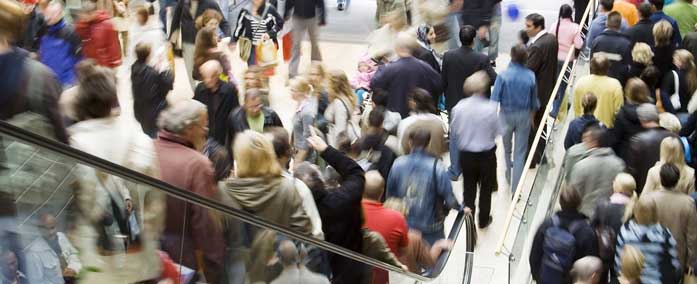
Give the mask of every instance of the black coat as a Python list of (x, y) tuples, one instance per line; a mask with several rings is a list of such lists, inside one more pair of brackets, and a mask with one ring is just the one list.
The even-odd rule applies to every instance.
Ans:
[(649, 19), (642, 19), (633, 26), (627, 29), (624, 33), (630, 40), (633, 44), (638, 42), (642, 42), (647, 44), (652, 47), (654, 46), (653, 27), (653, 22)]
[(168, 71), (159, 72), (152, 67), (143, 62), (137, 61), (131, 66), (131, 75), (134, 115), (136, 119), (141, 125), (143, 132), (154, 138), (157, 132), (157, 127), (156, 123), (160, 112), (167, 107), (166, 97), (169, 91), (173, 89), (174, 77), (172, 73)]
[(374, 153), (379, 153), (379, 157), (374, 165), (375, 169), (379, 172), (384, 179), (387, 180), (387, 178), (394, 162), (396, 160), (397, 156), (390, 148), (384, 145), (387, 139), (388, 135), (386, 132), (381, 134), (372, 134), (362, 137), (360, 141), (358, 142), (362, 151), (371, 151)]
[(211, 92), (205, 85), (204, 83), (199, 83), (195, 91), (193, 99), (199, 101), (207, 106), (208, 112), (209, 130), (208, 137), (214, 139), (219, 145), (226, 145), (226, 141), (228, 136), (227, 121), (230, 114), (235, 108), (239, 107), (238, 92), (237, 88), (230, 83), (220, 81), (220, 86), (215, 92)]
[[(312, 192), (322, 221), (326, 241), (360, 253), (362, 252), (362, 207), (361, 202), (365, 181), (364, 172), (360, 166), (353, 160), (332, 147), (328, 147), (320, 156), (337, 171), (342, 178), (339, 188)], [(337, 255), (330, 255), (330, 263), (334, 277), (333, 283), (358, 283), (362, 277), (361, 272), (364, 268), (362, 264)]]
[(629, 70), (629, 67), (632, 62), (632, 57), (631, 53), (633, 45), (630, 39), (625, 35), (615, 31), (607, 29), (592, 41), (591, 56), (598, 52), (602, 52), (608, 54), (608, 58), (610, 62), (610, 68), (608, 76), (617, 79), (624, 86), (627, 79), (627, 74)]
[(483, 26), (490, 26), (491, 20), (493, 13), (493, 6), (502, 0), (464, 0), (462, 6), (461, 26), (470, 25), (476, 28)]
[(660, 73), (660, 78), (664, 78), (674, 67), (673, 62), (673, 55), (676, 48), (668, 44), (668, 46), (658, 47), (654, 47), (654, 53), (653, 62), (655, 66), (659, 69)]
[[(552, 220), (549, 218), (543, 222), (536, 232), (532, 245), (529, 257), (532, 279), (539, 280), (540, 278), (540, 269), (542, 264), (543, 254), (543, 250), (544, 234), (547, 229), (552, 226)], [(586, 256), (598, 256), (598, 245), (595, 233), (590, 224), (586, 224), (582, 228), (578, 230), (574, 236), (576, 240), (576, 253), (574, 259), (574, 261)], [(580, 220), (587, 220), (588, 218), (584, 215), (578, 212), (570, 211), (561, 211), (554, 214), (559, 217), (561, 226), (569, 226), (573, 221)]]
[[(243, 107), (239, 107), (231, 112), (228, 118), (227, 123), (228, 134), (227, 143), (225, 144), (227, 149), (231, 149), (234, 139), (237, 134), (246, 130), (250, 129), (246, 116), (246, 112)], [(263, 128), (265, 129), (268, 127), (284, 127), (277, 113), (270, 108), (263, 106), (262, 109), (262, 113), (264, 117), (264, 124)]]
[(528, 47), (528, 52), (529, 56), (526, 66), (535, 73), (537, 87), (538, 89), (538, 98), (542, 106), (538, 112), (544, 111), (545, 108), (552, 94), (557, 76), (557, 67), (558, 61), (557, 57), (558, 51), (558, 45), (556, 37), (553, 34), (547, 33), (538, 38), (533, 44)]
[(642, 191), (647, 178), (648, 170), (656, 164), (660, 159), (660, 145), (663, 139), (670, 137), (678, 137), (675, 134), (661, 127), (658, 127), (645, 130), (632, 137), (629, 144), (628, 153), (625, 159), (627, 166), (627, 170), (634, 178), (636, 182), (636, 190), (639, 195)]
[(681, 48), (685, 49), (689, 51), (694, 55), (697, 54), (697, 32), (691, 32), (686, 35), (685, 36), (682, 41)]
[[(446, 108), (449, 112), (464, 96), (463, 86), (465, 79), (478, 71), (484, 70), (489, 76), (491, 80), (491, 85), (495, 81), (497, 74), (491, 65), (488, 57), (484, 54), (474, 51), (469, 47), (464, 46), (460, 48), (447, 51), (443, 58), (443, 63), (441, 75), (444, 91)], [(556, 58), (555, 65), (556, 67)]]
[(605, 140), (615, 153), (626, 162), (627, 152), (630, 139), (636, 134), (644, 130), (643, 129), (638, 118), (637, 112), (638, 104), (634, 104), (626, 102), (616, 114), (613, 128), (608, 132), (608, 136)]
[(423, 47), (420, 47), (416, 50), (415, 51), (414, 56), (424, 62), (430, 66), (436, 71), (439, 73), (441, 72), (441, 67), (433, 53), (427, 49)]
[(31, 52), (37, 52), (39, 49), (40, 38), (45, 34), (47, 27), (46, 23), (43, 16), (39, 13), (37, 11), (38, 8), (34, 8), (28, 16), (28, 18), (23, 34), (18, 43), (19, 47)]
[(381, 89), (388, 92), (387, 110), (398, 112), (404, 117), (409, 117), (409, 109), (407, 101), (408, 94), (415, 88), (421, 88), (429, 92), (434, 97), (434, 105), (437, 105), (438, 99), (442, 92), (442, 87), (439, 74), (429, 65), (414, 57), (404, 57), (379, 68), (371, 81), (371, 90)]
[[(195, 15), (191, 15), (190, 10), (190, 4), (192, 0), (179, 0), (175, 8), (171, 26), (170, 38), (172, 36), (173, 32), (179, 29), (181, 31), (182, 41), (184, 42), (194, 44), (197, 32), (195, 25), (195, 19), (203, 14), (206, 9), (213, 9), (220, 13), (220, 15), (224, 15), (216, 1), (210, 0), (198, 0), (198, 4)], [(225, 36), (231, 36), (230, 28), (227, 20), (223, 17), (220, 21), (219, 26)]]

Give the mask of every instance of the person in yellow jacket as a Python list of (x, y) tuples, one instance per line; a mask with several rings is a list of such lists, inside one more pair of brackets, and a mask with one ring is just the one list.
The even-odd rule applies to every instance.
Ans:
[(594, 113), (595, 117), (609, 128), (613, 127), (616, 113), (624, 103), (622, 87), (618, 80), (607, 76), (610, 64), (606, 56), (599, 54), (595, 54), (591, 60), (590, 65), (590, 74), (579, 79), (576, 84), (573, 94), (573, 109), (576, 116), (583, 115), (582, 99), (585, 94), (592, 93), (597, 97), (597, 107)]

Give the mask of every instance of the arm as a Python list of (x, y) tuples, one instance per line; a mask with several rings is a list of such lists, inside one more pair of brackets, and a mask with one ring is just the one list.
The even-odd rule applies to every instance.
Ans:
[(68, 257), (65, 257), (67, 264), (67, 268), (73, 270), (77, 274), (79, 273), (82, 267), (81, 261), (80, 261), (78, 252), (70, 242), (64, 234), (59, 232), (57, 234), (59, 238), (60, 247), (63, 252), (63, 255)]
[(243, 9), (239, 14), (237, 21), (236, 29), (233, 31), (232, 36), (232, 41), (236, 42), (239, 38), (243, 36), (245, 31), (244, 22), (245, 17), (248, 12), (247, 11)]
[(321, 157), (331, 166), (336, 170), (343, 179), (340, 185), (340, 188), (336, 190), (338, 192), (345, 198), (351, 202), (360, 202), (363, 193), (365, 180), (363, 170), (355, 161), (332, 147), (328, 147), (323, 151), (317, 150), (321, 152)]
[(439, 166), (437, 179), (438, 185), (438, 192), (443, 198), (448, 208), (455, 210), (460, 210), (461, 206), (457, 200), (453, 192), (452, 188), (452, 184), (450, 180), (449, 176), (444, 168), (440, 164)]
[(504, 85), (503, 79), (502, 81), (501, 78), (497, 78), (495, 81), (493, 89), (491, 96), (491, 100), (497, 102), (501, 103)]
[(158, 83), (165, 87), (164, 89), (168, 90), (172, 90), (173, 88), (174, 81), (174, 77), (171, 71), (168, 70), (158, 73)]
[(121, 63), (121, 51), (117, 33), (110, 23), (103, 23), (105, 26), (95, 29), (92, 40), (101, 47), (98, 48), (98, 63), (106, 64), (108, 66), (112, 68), (119, 66)]
[(395, 160), (395, 164), (394, 162), (391, 169), (390, 169), (386, 184), (385, 196), (388, 198), (397, 195), (398, 191), (399, 181), (401, 180), (400, 171), (395, 170), (395, 169), (398, 165)]
[[(348, 121), (349, 117), (348, 110), (348, 106), (346, 106), (345, 102), (341, 101), (340, 101), (341, 105), (340, 107), (338, 104), (334, 104), (334, 105), (339, 107), (334, 108), (334, 123), (335, 133), (338, 134), (347, 130), (348, 126)], [(338, 98), (335, 99), (337, 100), (342, 100)]]
[(583, 114), (582, 101), (583, 94), (581, 89), (579, 87), (577, 81), (577, 85), (574, 87), (573, 94), (573, 110), (575, 117), (579, 117)]
[(624, 98), (622, 86), (618, 83), (620, 82), (618, 80), (615, 89), (614, 87), (613, 95), (613, 99), (614, 113), (617, 113), (624, 104)]
[(547, 227), (547, 220), (538, 229), (533, 240), (533, 241), (530, 253), (529, 260), (532, 278), (535, 280), (539, 280), (539, 271), (541, 264), (542, 260), (543, 252), (542, 244), (544, 240), (544, 233)]
[(272, 16), (271, 17), (267, 24), (267, 30), (269, 34), (270, 37), (275, 40), (278, 36), (278, 32), (283, 28), (284, 23), (283, 19), (278, 13), (275, 8), (270, 8), (268, 13)]

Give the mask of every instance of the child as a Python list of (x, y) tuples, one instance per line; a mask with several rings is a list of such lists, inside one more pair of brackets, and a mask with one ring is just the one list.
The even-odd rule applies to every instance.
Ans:
[(365, 92), (370, 92), (370, 83), (376, 71), (375, 61), (367, 55), (364, 55), (361, 59), (358, 64), (358, 72), (355, 76), (351, 81), (351, 85), (355, 90), (355, 92), (358, 98), (358, 104), (361, 105), (365, 96)]

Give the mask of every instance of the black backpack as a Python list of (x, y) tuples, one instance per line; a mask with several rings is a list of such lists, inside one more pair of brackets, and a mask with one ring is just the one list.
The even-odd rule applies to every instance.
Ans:
[(576, 250), (576, 240), (574, 234), (583, 227), (585, 220), (578, 220), (574, 221), (566, 227), (561, 225), (560, 218), (556, 215), (552, 217), (552, 225), (545, 230), (544, 234), (542, 262), (540, 272), (540, 278), (537, 284), (554, 284), (565, 283), (569, 273), (575, 260)]

